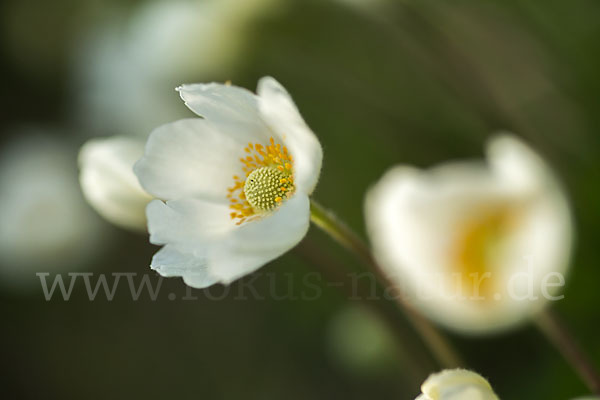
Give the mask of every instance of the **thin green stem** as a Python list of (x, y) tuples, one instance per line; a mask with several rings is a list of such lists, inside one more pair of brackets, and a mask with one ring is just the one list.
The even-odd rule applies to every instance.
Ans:
[[(387, 328), (396, 340), (396, 346), (389, 351), (396, 353), (398, 362), (405, 368), (403, 376), (408, 379), (418, 388), (431, 372), (437, 368), (435, 360), (431, 357), (421, 341), (405, 322), (398, 314), (397, 309), (390, 304), (372, 301), (363, 301), (360, 305), (370, 310)], [(298, 249), (300, 254), (309, 264), (319, 266), (326, 279), (344, 295), (352, 299), (360, 298), (366, 299), (373, 295), (371, 284), (362, 285), (352, 279), (346, 266), (337, 257), (332, 257), (323, 251), (323, 247), (314, 242), (309, 238), (305, 238)]]
[(600, 395), (600, 375), (598, 371), (580, 347), (567, 327), (555, 313), (550, 310), (546, 310), (540, 314), (536, 320), (537, 325), (540, 330), (563, 356), (565, 359), (578, 374), (593, 394)]
[[(386, 275), (373, 257), (369, 248), (363, 240), (343, 222), (338, 219), (335, 215), (313, 200), (311, 200), (311, 221), (349, 251), (353, 253), (372, 270), (381, 284), (386, 288), (392, 288), (398, 292), (399, 287), (392, 281)], [(445, 368), (455, 368), (464, 364), (458, 354), (444, 336), (426, 319), (398, 296), (398, 303), (404, 310), (407, 316), (430, 350), (440, 365)]]

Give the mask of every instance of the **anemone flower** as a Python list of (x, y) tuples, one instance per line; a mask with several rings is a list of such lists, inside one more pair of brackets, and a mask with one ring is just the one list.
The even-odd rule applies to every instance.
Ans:
[(305, 123), (287, 91), (274, 78), (266, 77), (260, 80), (256, 94), (239, 87), (216, 83), (183, 85), (177, 89), (186, 105), (202, 118), (183, 119), (160, 127), (152, 132), (147, 142), (144, 155), (133, 168), (143, 188), (156, 198), (147, 207), (148, 227), (152, 244), (165, 245), (152, 259), (151, 267), (163, 276), (181, 276), (189, 286), (201, 288), (220, 282), (227, 284), (255, 270), (289, 250), (304, 237), (309, 227), (310, 215), (309, 197), (318, 182), (322, 160), (322, 148), (315, 135)]

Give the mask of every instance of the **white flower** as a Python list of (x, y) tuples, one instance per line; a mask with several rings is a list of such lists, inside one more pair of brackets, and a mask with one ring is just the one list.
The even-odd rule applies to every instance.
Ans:
[[(460, 369), (455, 369), (451, 370), (444, 370), (438, 373), (430, 375), (421, 387), (422, 394), (415, 400), (498, 400), (497, 396), (494, 392), (488, 381), (477, 373), (468, 370)], [(598, 400), (598, 397), (582, 397), (573, 400)]]
[(249, 29), (254, 21), (275, 9), (282, 2), (277, 0), (160, 0), (147, 2), (133, 9), (131, 17), (125, 18), (120, 15), (111, 15), (102, 26), (92, 28), (83, 38), (73, 58), (75, 62), (74, 103), (75, 117), (85, 123), (86, 131), (98, 135), (136, 135), (145, 137), (155, 126), (184, 117), (187, 113), (174, 98), (161, 95), (183, 80), (197, 80), (207, 76), (229, 78), (233, 75), (239, 59), (243, 57)]
[(283, 87), (271, 77), (260, 79), (257, 95), (239, 87), (217, 84), (201, 84), (183, 85), (178, 90), (187, 107), (204, 118), (186, 119), (162, 126), (153, 131), (147, 143), (144, 157), (136, 163), (134, 170), (145, 190), (163, 201), (155, 200), (147, 208), (148, 226), (151, 243), (165, 245), (153, 258), (151, 267), (164, 276), (181, 276), (188, 285), (201, 288), (217, 282), (228, 283), (251, 272), (290, 249), (302, 239), (309, 226), (309, 197), (318, 181), (322, 159), (322, 150), (318, 140), (302, 119), (292, 99)]
[(11, 289), (39, 288), (39, 280), (35, 273), (81, 270), (91, 260), (95, 258), (103, 247), (103, 226), (100, 220), (88, 206), (80, 192), (76, 174), (76, 150), (61, 141), (54, 139), (47, 132), (41, 133), (29, 130), (18, 132), (19, 138), (7, 144), (0, 154), (0, 283)]
[(551, 172), (541, 158), (514, 136), (499, 136), (488, 145), (487, 164), (478, 162), (453, 162), (425, 171), (406, 166), (398, 166), (389, 171), (368, 194), (365, 208), (367, 226), (376, 258), (390, 276), (405, 292), (409, 300), (425, 314), (442, 324), (457, 331), (477, 333), (503, 329), (523, 321), (542, 308), (553, 297), (567, 270), (572, 240), (572, 222), (569, 208), (564, 195)]
[(143, 190), (133, 172), (133, 165), (143, 155), (144, 142), (136, 138), (115, 137), (89, 140), (81, 149), (79, 154), (80, 182), (84, 194), (89, 203), (107, 220), (119, 226), (134, 230), (146, 230), (145, 207), (153, 198)]
[(493, 391), (488, 381), (476, 373), (462, 369), (455, 369), (453, 370), (445, 370), (439, 373), (433, 374), (425, 381), (421, 387), (422, 393), (416, 400), (499, 400)]

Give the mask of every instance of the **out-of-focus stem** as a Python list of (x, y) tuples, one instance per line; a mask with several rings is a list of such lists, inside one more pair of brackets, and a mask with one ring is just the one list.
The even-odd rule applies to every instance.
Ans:
[[(311, 221), (344, 247), (353, 253), (372, 270), (381, 284), (386, 288), (392, 288), (398, 291), (398, 286), (387, 277), (373, 257), (369, 248), (364, 241), (360, 239), (356, 233), (329, 211), (315, 201), (311, 199)], [(398, 296), (398, 303), (404, 310), (407, 316), (442, 368), (455, 368), (463, 365), (461, 359), (446, 338), (431, 323)]]
[[(386, 327), (396, 340), (394, 348), (388, 350), (395, 353), (403, 368), (403, 377), (411, 381), (412, 386), (419, 387), (429, 374), (437, 369), (436, 360), (430, 355), (428, 350), (403, 318), (399, 318), (398, 311), (392, 304), (385, 304), (379, 301), (362, 301), (360, 305), (370, 310), (377, 319)], [(341, 293), (349, 298), (370, 299), (373, 294), (371, 285), (359, 285), (352, 280), (347, 268), (336, 258), (329, 256), (320, 245), (314, 242), (309, 238), (304, 238), (298, 249), (300, 254), (309, 264), (318, 266), (323, 274)]]
[(578, 345), (568, 328), (555, 313), (548, 309), (539, 315), (536, 321), (537, 325), (541, 331), (562, 355), (565, 359), (579, 375), (591, 391), (596, 395), (600, 395), (600, 375), (598, 371)]

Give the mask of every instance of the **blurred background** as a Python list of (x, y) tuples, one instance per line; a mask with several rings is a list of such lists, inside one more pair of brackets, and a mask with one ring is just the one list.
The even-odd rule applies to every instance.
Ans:
[[(92, 137), (122, 135), (144, 138), (156, 125), (191, 115), (173, 89), (183, 82), (229, 81), (253, 90), (260, 76), (273, 75), (290, 91), (303, 115), (323, 144), (325, 153), (323, 173), (315, 196), (363, 235), (362, 205), (364, 192), (390, 166), (403, 162), (425, 167), (453, 158), (481, 158), (486, 138), (498, 130), (510, 130), (523, 137), (548, 160), (567, 188), (576, 221), (577, 241), (564, 300), (555, 304), (596, 363), (600, 365), (600, 302), (597, 233), (600, 223), (600, 51), (600, 3), (593, 0), (558, 1), (304, 0), (54, 0), (6, 0), (1, 3), (0, 52), (2, 71), (0, 126), (0, 300), (1, 315), (0, 392), (3, 398), (91, 399), (114, 398), (302, 399), (361, 398), (413, 399), (424, 376), (406, 356), (406, 343), (400, 343), (373, 314), (322, 281), (322, 296), (312, 301), (273, 298), (240, 300), (236, 294), (245, 281), (253, 280), (257, 292), (302, 290), (302, 276), (314, 270), (314, 247), (325, 247), (325, 256), (356, 271), (361, 267), (314, 227), (299, 247), (228, 289), (217, 286), (208, 293), (187, 289), (180, 279), (165, 279), (155, 302), (145, 293), (135, 302), (124, 284), (111, 302), (102, 296), (90, 302), (83, 284), (75, 285), (69, 302), (57, 296), (46, 302), (36, 272), (139, 273), (158, 279), (147, 267), (156, 248), (148, 243), (147, 235), (131, 233), (106, 223), (84, 201), (78, 185), (77, 152), (83, 143)], [(480, 338), (450, 336), (472, 368), (488, 378), (502, 399), (566, 399), (587, 393), (585, 387), (536, 329), (526, 326), (502, 335)], [(180, 300), (188, 294), (198, 300)]]

